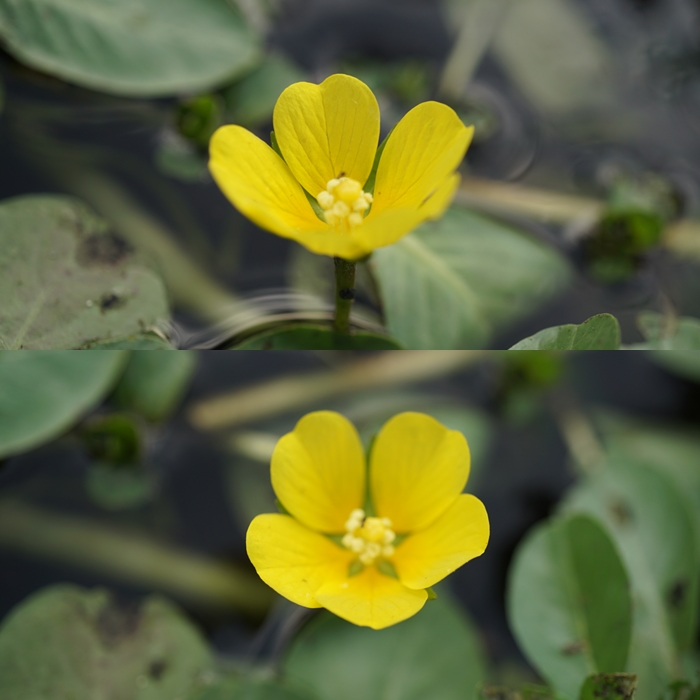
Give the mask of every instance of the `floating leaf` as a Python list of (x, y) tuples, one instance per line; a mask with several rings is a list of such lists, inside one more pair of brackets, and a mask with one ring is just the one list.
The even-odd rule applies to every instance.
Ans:
[(117, 380), (126, 359), (125, 353), (116, 351), (96, 353), (77, 353), (58, 351), (49, 353), (0, 351), (0, 457), (31, 449), (58, 436), (74, 424), (83, 415), (101, 401)]
[(309, 350), (392, 350), (401, 349), (400, 345), (392, 338), (367, 332), (359, 331), (348, 334), (338, 333), (327, 327), (313, 324), (301, 325), (284, 326), (255, 335), (232, 347), (235, 350), (284, 350), (288, 349)]
[(638, 700), (656, 700), (675, 676), (680, 666), (680, 652), (691, 647), (697, 630), (700, 557), (693, 521), (686, 503), (672, 481), (663, 474), (645, 464), (643, 459), (634, 461), (610, 451), (605, 469), (576, 487), (563, 505), (564, 512), (585, 513), (603, 523), (614, 541), (629, 573), (632, 593), (635, 601), (634, 616), (634, 630), (627, 667), (617, 667), (639, 675)]
[(687, 510), (695, 522), (696, 538), (700, 543), (700, 465), (700, 432), (684, 430), (635, 420), (609, 413), (601, 413), (596, 418), (596, 423), (603, 433), (608, 451), (612, 452), (645, 464), (664, 474), (675, 483), (677, 492), (687, 503)]
[(592, 672), (615, 672), (625, 668), (630, 642), (632, 623), (632, 605), (627, 574), (616, 548), (605, 530), (590, 517), (575, 515), (549, 521), (533, 528), (520, 545), (511, 568), (507, 604), (511, 627), (521, 648), (543, 678), (569, 700), (575, 700), (585, 679)]
[(253, 66), (259, 58), (259, 40), (244, 23), (232, 4), (217, 0), (121, 0), (117, 3), (105, 0), (0, 0), (0, 40), (14, 57), (32, 67), (85, 87), (117, 94), (135, 96), (155, 96), (207, 90), (231, 80)]
[(157, 421), (165, 419), (176, 409), (188, 386), (196, 367), (197, 357), (194, 352), (186, 351), (171, 352), (163, 354), (146, 351), (137, 351), (131, 353), (127, 367), (115, 391), (114, 398), (120, 406), (135, 411), (151, 421)]
[(91, 344), (90, 349), (108, 350), (176, 350), (175, 346), (153, 333), (141, 335), (114, 341), (109, 341)]
[(142, 469), (135, 466), (131, 468), (116, 467), (104, 464), (96, 464), (91, 466), (86, 475), (85, 487), (88, 495), (93, 502), (106, 510), (117, 511), (137, 508), (152, 500), (156, 489), (153, 477)]
[(77, 349), (142, 333), (169, 319), (169, 310), (163, 283), (156, 274), (136, 260), (131, 245), (114, 233), (84, 205), (72, 198), (57, 196), (24, 196), (5, 201), (0, 206), (0, 297), (3, 301), (0, 317), (0, 349)]
[(389, 697), (405, 700), (461, 700), (472, 697), (477, 684), (485, 677), (483, 658), (474, 627), (459, 608), (442, 595), (438, 600), (429, 602), (418, 615), (398, 625), (379, 631), (358, 627), (324, 612), (306, 627), (292, 645), (283, 667), (290, 682), (307, 691), (319, 700), (383, 700)]
[(405, 347), (413, 349), (455, 349), (485, 346), (495, 330), (531, 312), (540, 304), (562, 290), (569, 278), (570, 267), (559, 254), (513, 228), (459, 207), (452, 207), (440, 221), (425, 224), (393, 245), (375, 251), (370, 263), (379, 285), (387, 328)]
[(86, 590), (70, 585), (57, 585), (39, 591), (13, 610), (0, 627), (0, 697), (16, 700), (73, 700), (77, 698), (128, 698), (132, 700), (170, 700), (183, 696), (191, 689), (202, 673), (210, 670), (213, 662), (208, 647), (200, 634), (170, 602), (158, 597), (150, 597), (138, 608), (119, 609), (105, 590)]
[(579, 325), (571, 324), (547, 328), (519, 342), (510, 349), (515, 350), (616, 350), (620, 348), (621, 336), (619, 324), (616, 318), (609, 314), (598, 314)]

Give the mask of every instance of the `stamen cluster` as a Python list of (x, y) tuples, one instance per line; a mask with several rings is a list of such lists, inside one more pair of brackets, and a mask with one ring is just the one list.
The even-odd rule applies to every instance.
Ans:
[(393, 545), (396, 535), (392, 529), (392, 521), (387, 518), (367, 517), (364, 510), (358, 509), (352, 511), (348, 520), (345, 525), (347, 534), (342, 538), (342, 544), (348, 549), (356, 553), (360, 562), (365, 565), (371, 565), (380, 557), (389, 557), (393, 555), (395, 550)]
[(326, 223), (335, 228), (350, 230), (362, 224), (365, 213), (374, 199), (370, 193), (364, 192), (360, 183), (348, 177), (331, 179), (327, 184), (326, 189), (318, 194), (317, 201), (323, 210)]

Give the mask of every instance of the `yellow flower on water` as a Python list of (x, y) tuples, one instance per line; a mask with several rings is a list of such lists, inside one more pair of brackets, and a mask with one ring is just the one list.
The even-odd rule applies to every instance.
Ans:
[(323, 411), (308, 414), (276, 444), (271, 465), (272, 486), (287, 514), (261, 514), (252, 521), (247, 534), (247, 552), (260, 577), (277, 592), (297, 604), (311, 608), (323, 607), (354, 624), (380, 629), (402, 621), (419, 612), (428, 598), (427, 589), (485, 550), (489, 536), (489, 523), (485, 508), (476, 497), (462, 493), (470, 470), (470, 453), (462, 433), (449, 430), (427, 414), (401, 413), (387, 422), (374, 440), (367, 470), (363, 448), (354, 426), (338, 413)]
[[(412, 109), (391, 132), (379, 161), (373, 193), (366, 191), (378, 147), (380, 116), (378, 104), (371, 90), (362, 81), (338, 73), (318, 85), (302, 82), (291, 85), (281, 94), (273, 113), (274, 132), (283, 159), (270, 146), (242, 127), (230, 124), (215, 131), (210, 144), (210, 169), (221, 190), (241, 212), (265, 230), (297, 241), (313, 252), (352, 260), (360, 258), (377, 248), (394, 243), (425, 220), (439, 217), (449, 204), (460, 180), (456, 171), (471, 140), (474, 129), (465, 127), (452, 109), (438, 102), (425, 102)], [(318, 216), (305, 193), (318, 203)]]

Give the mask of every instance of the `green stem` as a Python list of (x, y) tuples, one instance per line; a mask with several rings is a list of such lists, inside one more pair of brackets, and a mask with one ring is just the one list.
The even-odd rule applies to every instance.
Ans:
[(50, 512), (10, 498), (1, 498), (0, 503), (0, 550), (12, 550), (76, 567), (139, 587), (160, 590), (201, 607), (244, 611), (254, 616), (264, 615), (274, 601), (274, 595), (253, 573), (230, 564), (153, 539), (147, 535), (123, 531), (87, 518)]
[(351, 309), (355, 296), (355, 281), (356, 263), (335, 257), (334, 259), (335, 267), (335, 314), (334, 329), (340, 333), (349, 333), (350, 325), (350, 315)]

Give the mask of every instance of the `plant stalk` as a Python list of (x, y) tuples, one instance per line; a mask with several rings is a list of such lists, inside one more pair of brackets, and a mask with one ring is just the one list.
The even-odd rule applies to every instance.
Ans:
[(193, 604), (209, 609), (238, 610), (258, 617), (266, 613), (274, 601), (274, 594), (252, 573), (227, 563), (156, 540), (145, 534), (130, 533), (86, 518), (52, 512), (9, 498), (2, 498), (0, 502), (0, 548), (12, 550), (76, 567), (132, 585), (162, 591)]
[(350, 329), (350, 314), (353, 302), (355, 298), (355, 285), (356, 263), (336, 257), (334, 258), (335, 268), (335, 313), (334, 328), (336, 332), (347, 334)]

